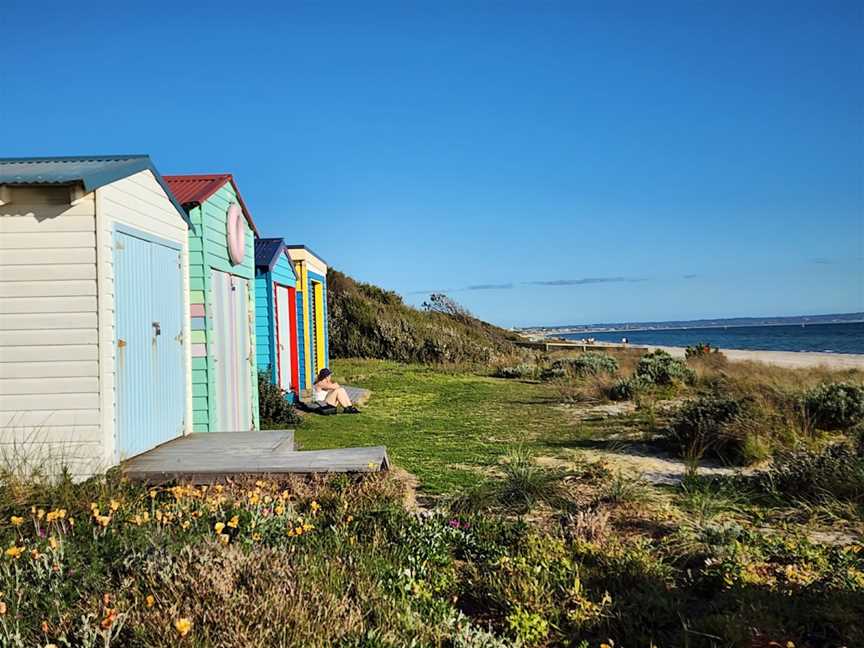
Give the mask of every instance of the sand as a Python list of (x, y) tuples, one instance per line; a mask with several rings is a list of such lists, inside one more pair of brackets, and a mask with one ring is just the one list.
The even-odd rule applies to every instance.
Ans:
[[(864, 354), (849, 354), (814, 352), (799, 352), (748, 350), (729, 349), (721, 348), (721, 352), (731, 361), (752, 361), (790, 368), (803, 368), (825, 366), (834, 369), (864, 369)], [(684, 357), (686, 348), (645, 345), (628, 345), (635, 348), (662, 349), (677, 357)]]

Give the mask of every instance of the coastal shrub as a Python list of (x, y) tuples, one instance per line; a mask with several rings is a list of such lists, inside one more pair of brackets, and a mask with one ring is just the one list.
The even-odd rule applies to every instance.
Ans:
[(636, 375), (627, 378), (623, 378), (616, 381), (609, 390), (608, 395), (609, 399), (615, 401), (623, 401), (632, 400), (651, 386), (651, 382), (640, 376)]
[(282, 429), (299, 425), (301, 420), (294, 407), (286, 398), (282, 389), (271, 382), (269, 373), (261, 371), (258, 375), (259, 403), (259, 413), (260, 425), (262, 429)]
[(696, 375), (693, 369), (689, 368), (683, 360), (671, 356), (668, 352), (658, 349), (642, 356), (637, 364), (635, 375), (647, 381), (657, 385), (669, 385), (679, 382), (690, 384), (695, 380)]
[(515, 344), (523, 339), (519, 335), (475, 318), (456, 303), (437, 296), (426, 311), (414, 308), (404, 303), (398, 294), (361, 282), (331, 268), (327, 274), (327, 309), (330, 355), (335, 358), (375, 358), (407, 363), (481, 363), (486, 364), (504, 359), (509, 363), (524, 354)]
[(561, 367), (568, 373), (574, 376), (580, 376), (597, 375), (602, 373), (613, 374), (617, 372), (619, 368), (617, 360), (608, 354), (595, 352), (585, 352), (574, 358), (569, 358), (558, 360), (553, 363), (553, 367)]
[(864, 386), (851, 383), (840, 382), (821, 385), (807, 392), (804, 397), (804, 406), (807, 416), (816, 428), (826, 430), (841, 430), (850, 428), (864, 421)]
[(844, 443), (837, 443), (818, 451), (801, 451), (777, 457), (769, 468), (745, 479), (748, 484), (759, 492), (773, 495), (785, 500), (789, 499), (814, 503), (825, 503), (834, 499), (864, 505), (864, 456), (860, 449)]
[(559, 365), (558, 366), (552, 365), (554, 366), (544, 367), (540, 374), (541, 380), (548, 381), (559, 380), (567, 377), (567, 371), (563, 366)]
[(668, 427), (664, 430), (663, 435), (682, 455), (699, 457), (707, 453), (724, 460), (741, 460), (743, 439), (731, 431), (731, 425), (744, 412), (744, 403), (734, 398), (720, 394), (709, 394), (687, 401), (674, 415)]
[(514, 366), (509, 366), (497, 367), (492, 375), (495, 377), (513, 379), (532, 379), (536, 377), (538, 373), (538, 369), (536, 365), (525, 363)]

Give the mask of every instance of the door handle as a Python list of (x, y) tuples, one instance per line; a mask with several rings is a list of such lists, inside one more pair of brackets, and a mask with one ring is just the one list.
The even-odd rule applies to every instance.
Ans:
[(153, 322), (152, 325), (154, 329), (154, 335), (158, 336), (161, 335), (161, 327), (159, 322)]

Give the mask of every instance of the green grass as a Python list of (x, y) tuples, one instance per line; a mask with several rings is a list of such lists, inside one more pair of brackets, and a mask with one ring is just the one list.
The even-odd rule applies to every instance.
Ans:
[(430, 494), (449, 493), (476, 483), (484, 470), (499, 463), (501, 458), (516, 445), (523, 446), (538, 455), (560, 455), (563, 448), (584, 435), (584, 431), (557, 404), (555, 388), (547, 384), (493, 378), (455, 371), (449, 372), (422, 365), (407, 365), (375, 360), (339, 360), (332, 364), (338, 382), (372, 389), (372, 398), (359, 416), (307, 416), (295, 436), (302, 449), (314, 449), (385, 444), (392, 462), (417, 476), (424, 491)]

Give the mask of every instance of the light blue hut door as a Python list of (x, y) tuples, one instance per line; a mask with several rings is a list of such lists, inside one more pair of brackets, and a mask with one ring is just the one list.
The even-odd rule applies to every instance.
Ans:
[(116, 426), (118, 459), (134, 456), (182, 434), (184, 426), (186, 383), (183, 344), (183, 318), (184, 310), (181, 255), (179, 250), (147, 239), (141, 235), (116, 230), (114, 240), (114, 273), (116, 340)]
[(248, 291), (247, 280), (213, 269), (212, 276), (213, 327), (214, 339), (211, 343), (215, 375), (216, 417), (215, 431), (244, 431), (254, 429), (254, 420), (252, 416), (250, 326), (249, 318)]

